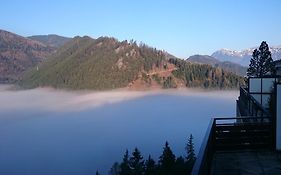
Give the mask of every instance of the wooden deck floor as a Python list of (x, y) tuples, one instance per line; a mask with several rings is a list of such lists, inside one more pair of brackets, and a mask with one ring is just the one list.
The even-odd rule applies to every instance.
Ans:
[(272, 151), (264, 150), (253, 151), (251, 150), (245, 150), (239, 151), (217, 151), (213, 158), (211, 170), (211, 175), (281, 175), (281, 154)]

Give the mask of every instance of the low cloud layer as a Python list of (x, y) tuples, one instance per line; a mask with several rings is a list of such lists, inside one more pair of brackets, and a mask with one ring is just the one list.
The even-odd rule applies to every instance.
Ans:
[(211, 91), (189, 90), (185, 89), (179, 90), (170, 90), (148, 91), (135, 91), (117, 90), (101, 92), (85, 91), (71, 91), (57, 90), (50, 88), (40, 88), (29, 90), (11, 90), (9, 86), (0, 86), (0, 110), (3, 111), (26, 110), (35, 110), (58, 111), (77, 111), (95, 107), (98, 107), (102, 105), (116, 103), (123, 101), (130, 100), (141, 97), (149, 95), (158, 95), (163, 94), (170, 95), (201, 96), (213, 98), (233, 98), (234, 95), (238, 95), (237, 91)]

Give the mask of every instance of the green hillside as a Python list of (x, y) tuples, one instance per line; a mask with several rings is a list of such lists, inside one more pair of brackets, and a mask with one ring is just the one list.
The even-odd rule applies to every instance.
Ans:
[(119, 88), (133, 86), (140, 88), (143, 86), (148, 87), (158, 84), (159, 88), (175, 88), (184, 83), (186, 87), (192, 87), (215, 88), (220, 89), (237, 88), (242, 81), (241, 77), (218, 68), (214, 68), (210, 66), (206, 65), (193, 64), (173, 57), (165, 52), (157, 50), (144, 44), (137, 44), (133, 41), (128, 42), (124, 41), (120, 42), (114, 38), (102, 37), (95, 39), (86, 36), (82, 37), (76, 37), (57, 50), (57, 52), (36, 67), (26, 73), (18, 84), (24, 88), (32, 88), (46, 86), (51, 86), (56, 88), (71, 89), (87, 89), (102, 90)]
[(148, 70), (152, 69), (152, 65), (160, 65), (159, 63), (165, 58), (163, 54), (155, 49), (150, 48), (145, 45), (138, 47), (135, 42), (129, 43), (127, 41), (119, 42), (113, 38), (102, 37), (97, 39), (93, 39), (86, 36), (84, 37), (76, 37), (57, 51), (57, 53), (38, 66), (38, 70), (35, 68), (24, 75), (19, 84), (25, 88), (32, 88), (40, 86), (52, 86), (56, 88), (81, 89), (98, 89), (96, 90), (110, 89), (124, 87), (137, 78), (138, 74), (141, 70)]
[(241, 76), (245, 76), (247, 71), (247, 67), (241, 66), (240, 64), (234, 63), (227, 61), (220, 61), (217, 59), (213, 57), (206, 55), (193, 55), (188, 58), (187, 61), (194, 63), (203, 64), (207, 64), (212, 66), (215, 67), (221, 68), (227, 71), (232, 72), (236, 74)]
[(224, 69), (212, 67), (211, 65), (203, 64), (194, 64), (183, 60), (177, 59), (170, 59), (169, 62), (177, 66), (179, 68), (176, 70), (172, 72), (175, 77), (184, 81), (186, 87), (199, 87), (203, 88), (220, 89), (234, 89), (239, 88), (240, 85), (244, 84), (244, 78), (235, 74), (224, 70)]

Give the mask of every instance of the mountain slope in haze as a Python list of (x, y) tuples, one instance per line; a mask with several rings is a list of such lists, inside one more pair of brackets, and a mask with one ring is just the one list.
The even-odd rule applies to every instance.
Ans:
[(32, 40), (4, 30), (0, 30), (0, 83), (10, 83), (16, 81), (21, 74), (26, 70), (34, 66), (40, 62), (54, 52), (54, 48), (43, 44), (39, 42)]
[(217, 68), (207, 64), (195, 64), (184, 60), (176, 59), (170, 59), (169, 62), (175, 65), (179, 68), (173, 72), (173, 75), (178, 79), (182, 80), (186, 87), (198, 87), (212, 89), (228, 89), (239, 88), (240, 85), (244, 85), (244, 78), (233, 73), (217, 67)]
[(194, 63), (203, 64), (208, 64), (213, 66), (214, 67), (218, 67), (223, 69), (234, 73), (241, 76), (245, 76), (246, 75), (247, 67), (242, 66), (239, 64), (234, 63), (229, 61), (220, 61), (217, 59), (213, 57), (206, 55), (193, 55), (188, 58), (187, 61)]
[(30, 39), (38, 41), (46, 45), (47, 45), (58, 48), (59, 47), (60, 47), (66, 43), (67, 42), (71, 40), (71, 38), (61, 36), (53, 34), (49, 34), (51, 35), (36, 35), (28, 37)]
[(126, 41), (120, 42), (113, 38), (102, 37), (95, 39), (85, 36), (83, 37), (76, 37), (67, 43), (62, 47), (51, 57), (42, 64), (39, 65), (38, 70), (34, 69), (23, 77), (22, 85), (29, 88), (41, 86), (52, 86), (58, 88), (81, 89), (95, 89), (100, 90), (124, 87), (138, 78), (141, 71), (146, 71), (151, 70), (154, 66), (159, 67), (161, 63), (165, 58), (164, 54), (160, 51), (148, 47), (144, 45), (139, 47), (134, 43), (129, 43)]
[(192, 87), (215, 88), (221, 89), (226, 88), (237, 88), (239, 85), (240, 77), (230, 73), (221, 71), (221, 69), (203, 65), (195, 64), (191, 64), (187, 67), (195, 72), (187, 76), (174, 76), (180, 74), (178, 65), (168, 60), (178, 60), (165, 52), (149, 47), (144, 44), (138, 45), (135, 42), (119, 41), (113, 38), (103, 37), (95, 39), (85, 36), (83, 37), (76, 37), (57, 50), (57, 52), (38, 66), (25, 74), (19, 84), (21, 86), (25, 88), (33, 88), (43, 86), (51, 86), (56, 88), (75, 89), (89, 89), (102, 90), (127, 87), (135, 89), (140, 89), (153, 87), (158, 88)]
[(213, 57), (206, 55), (194, 55), (192, 56), (191, 56), (186, 60), (194, 63), (203, 64), (208, 64), (213, 66), (221, 62), (217, 59), (216, 59)]
[[(258, 48), (256, 47), (257, 48), (252, 48), (240, 51), (238, 51), (227, 49), (222, 49), (215, 52), (211, 55), (213, 57), (219, 60), (220, 61), (228, 61), (239, 64), (245, 66), (249, 67), (250, 60), (252, 56), (253, 50)], [(278, 46), (274, 47), (270, 47), (270, 49), (272, 56), (273, 60), (276, 60), (281, 58), (281, 46)]]

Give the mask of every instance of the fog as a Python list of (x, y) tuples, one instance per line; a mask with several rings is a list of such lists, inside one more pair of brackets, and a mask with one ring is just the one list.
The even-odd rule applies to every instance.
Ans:
[(44, 88), (20, 91), (10, 90), (10, 86), (0, 86), (0, 174), (42, 174), (74, 174), (94, 174), (98, 169), (103, 175), (107, 173), (113, 163), (121, 160), (126, 149), (132, 150), (137, 146), (145, 158), (150, 154), (157, 161), (166, 140), (170, 143), (171, 148), (177, 156), (186, 154), (184, 149), (188, 135), (193, 133), (197, 153), (211, 117), (220, 117), (235, 116), (235, 101), (238, 95), (238, 91), (211, 91), (181, 90), (151, 91), (147, 92), (118, 90), (103, 92), (79, 91), (73, 92)]
[(146, 95), (158, 93), (157, 91), (144, 93), (135, 91), (117, 90), (102, 92), (78, 91), (69, 91), (57, 90), (50, 88), (40, 88), (28, 90), (20, 90), (22, 91), (15, 90), (10, 86), (0, 86), (0, 99), (1, 97), (0, 106), (0, 111), (27, 110), (33, 110), (56, 111), (80, 111), (89, 108), (101, 106), (107, 104), (116, 103), (118, 102), (136, 98)]

